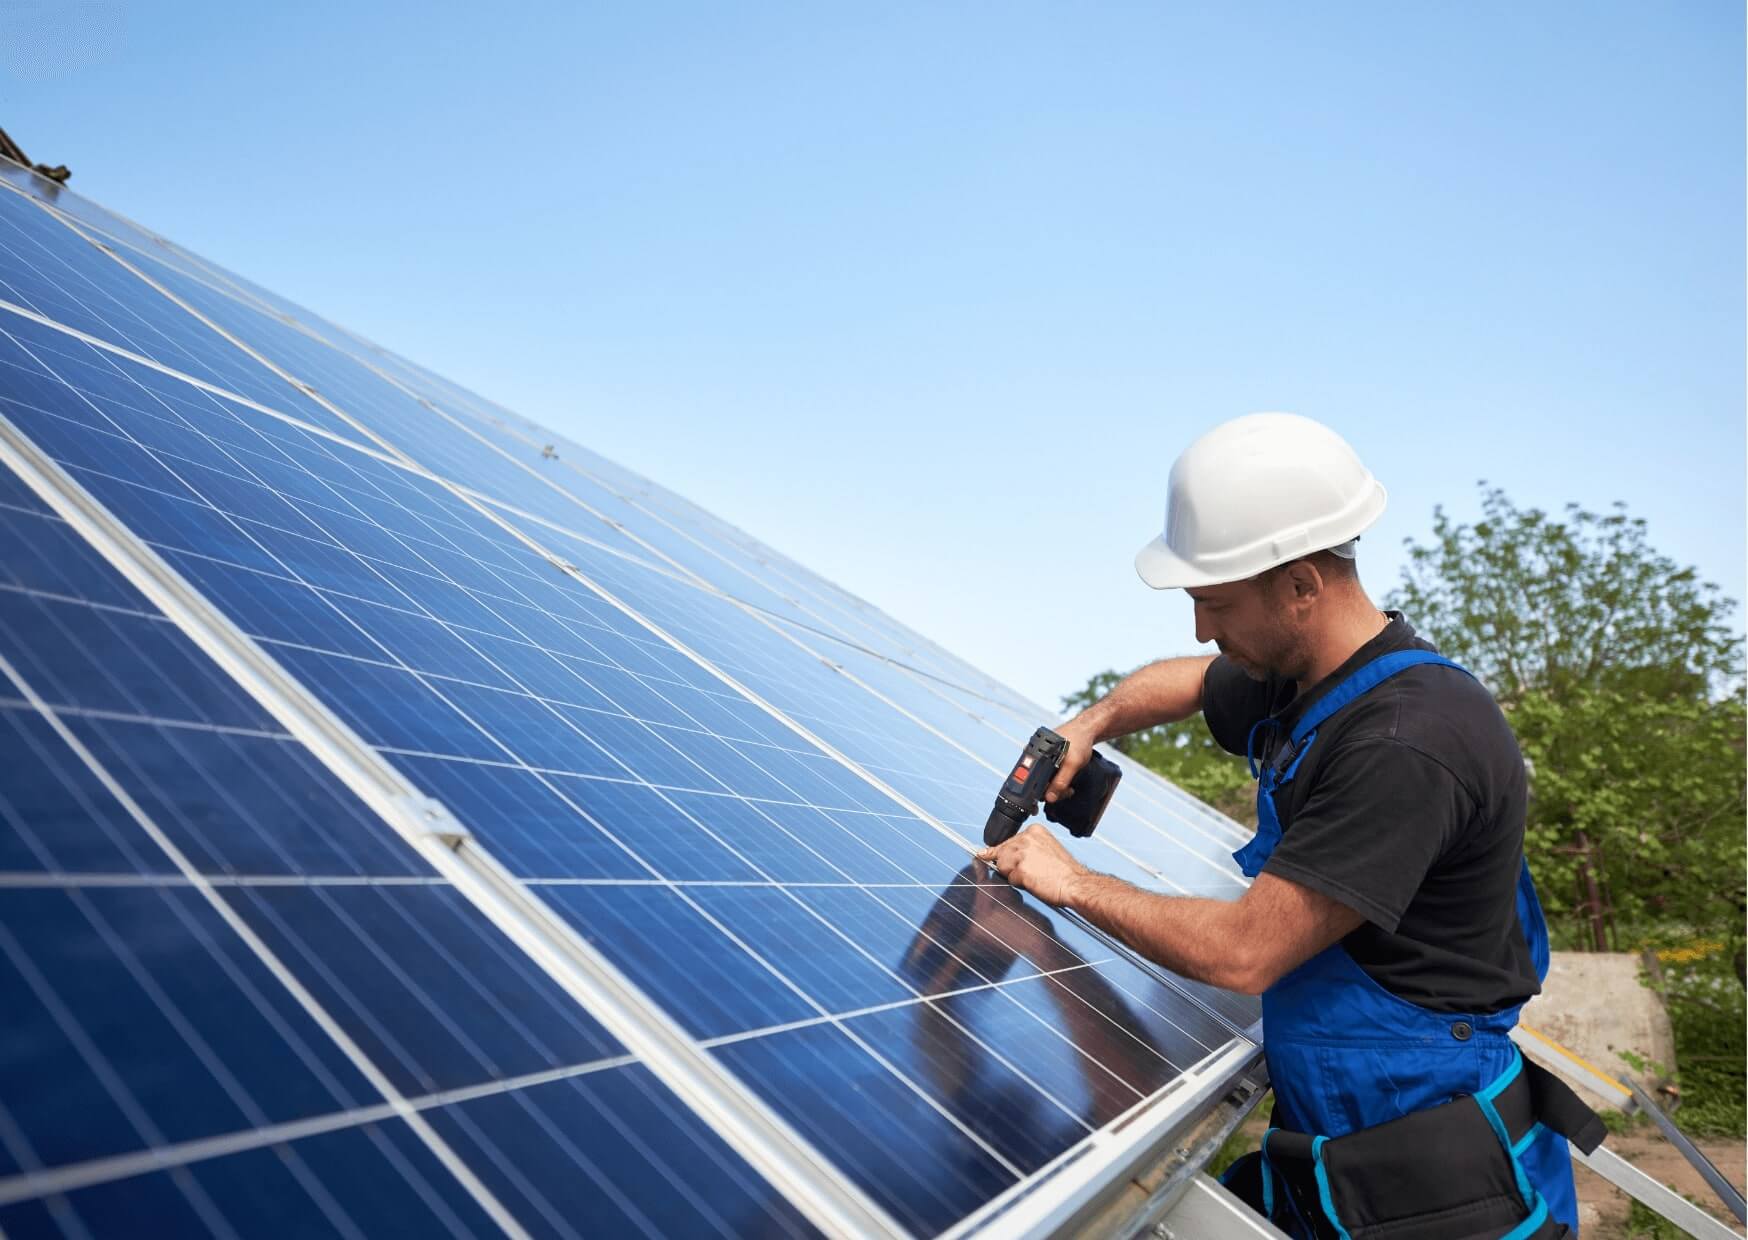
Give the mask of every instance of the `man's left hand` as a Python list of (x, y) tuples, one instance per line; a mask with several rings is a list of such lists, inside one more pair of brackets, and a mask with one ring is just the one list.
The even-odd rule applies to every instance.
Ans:
[(1090, 871), (1071, 856), (1054, 834), (1042, 824), (1034, 824), (998, 846), (980, 851), (976, 858), (990, 865), (1012, 885), (1024, 889), (1050, 905), (1061, 907), (1069, 903), (1074, 881)]

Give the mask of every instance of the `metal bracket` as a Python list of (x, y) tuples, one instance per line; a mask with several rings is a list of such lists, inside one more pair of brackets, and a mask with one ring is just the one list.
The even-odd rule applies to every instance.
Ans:
[(1136, 1240), (1223, 1240), (1246, 1237), (1286, 1240), (1285, 1234), (1238, 1199), (1216, 1180), (1205, 1174), (1198, 1174), (1187, 1186), (1170, 1210), (1148, 1229), (1137, 1233)]
[(459, 849), (463, 844), (473, 842), (473, 835), (452, 813), (444, 803), (434, 798), (416, 793), (409, 793), (395, 798), (396, 805), (415, 825), (416, 834), (433, 838), (453, 850)]

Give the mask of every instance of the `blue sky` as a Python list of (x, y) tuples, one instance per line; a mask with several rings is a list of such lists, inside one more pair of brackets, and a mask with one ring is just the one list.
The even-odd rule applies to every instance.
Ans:
[(1740, 4), (1083, 4), (155, 5), (44, 2), (20, 7), (0, 63), (0, 121), (34, 158), (73, 166), (73, 188), (676, 489), (1048, 704), (1096, 671), (1194, 648), (1188, 601), (1141, 586), (1129, 559), (1158, 526), (1172, 457), (1206, 427), (1242, 412), (1281, 408), (1324, 419), (1346, 435), (1392, 492), (1386, 520), (1363, 544), (1362, 572), (1380, 595), (1398, 575), (1403, 538), (1426, 537), (1434, 504), (1471, 516), (1483, 477), (1526, 505), (1629, 503), (1659, 548), (1744, 594), (1744, 13)]

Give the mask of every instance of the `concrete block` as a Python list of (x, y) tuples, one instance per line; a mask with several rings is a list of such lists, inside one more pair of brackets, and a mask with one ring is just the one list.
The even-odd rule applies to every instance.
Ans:
[[(1674, 1034), (1658, 993), (1640, 983), (1641, 962), (1637, 954), (1554, 952), (1542, 993), (1525, 1005), (1521, 1021), (1589, 1062), (1605, 1074), (1625, 1082), (1631, 1076), (1653, 1094), (1660, 1079), (1653, 1071), (1637, 1075), (1618, 1053), (1625, 1050), (1667, 1068), (1675, 1066)], [(1593, 1107), (1610, 1105), (1608, 1101), (1590, 1092), (1580, 1090)]]

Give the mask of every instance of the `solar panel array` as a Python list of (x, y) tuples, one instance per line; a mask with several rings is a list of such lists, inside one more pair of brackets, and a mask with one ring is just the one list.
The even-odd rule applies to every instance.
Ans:
[[(1253, 1051), (1254, 1003), (1165, 973), (968, 863), (1002, 771), (1046, 712), (760, 543), (668, 492), (9, 164), (0, 184), (0, 1002), (0, 1223), (5, 1235), (208, 1234), (933, 1234), (1016, 1226), (1096, 1180), (1100, 1138)], [(1237, 826), (1150, 774), (1132, 770), (1097, 836), (1072, 845), (1089, 864), (1162, 891), (1234, 895)]]

